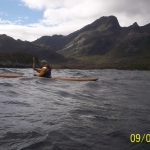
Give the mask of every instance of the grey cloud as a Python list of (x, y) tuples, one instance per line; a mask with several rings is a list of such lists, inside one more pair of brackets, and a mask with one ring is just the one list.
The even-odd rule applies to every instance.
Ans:
[(150, 4), (150, 0), (110, 0), (112, 1), (107, 1), (107, 5), (109, 13), (112, 14), (118, 15), (129, 20), (130, 23), (131, 21), (132, 20), (138, 22), (142, 25), (146, 24), (150, 22), (150, 16), (149, 18), (150, 10), (149, 8)]

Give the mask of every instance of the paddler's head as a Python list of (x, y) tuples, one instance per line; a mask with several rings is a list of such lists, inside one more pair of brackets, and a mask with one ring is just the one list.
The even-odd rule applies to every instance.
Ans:
[(47, 64), (47, 61), (46, 60), (42, 60), (41, 63), (42, 67), (43, 66)]

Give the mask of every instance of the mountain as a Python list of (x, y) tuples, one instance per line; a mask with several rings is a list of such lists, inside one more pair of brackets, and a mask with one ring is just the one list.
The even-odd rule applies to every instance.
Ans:
[[(48, 36), (44, 36), (34, 41), (33, 43), (38, 44), (46, 45), (51, 47), (52, 49), (56, 51), (61, 50), (72, 50), (75, 48), (77, 49), (88, 44), (88, 47), (90, 42), (95, 42), (99, 42), (97, 41), (99, 38), (103, 38), (104, 35), (105, 37), (105, 33), (108, 36), (113, 33), (117, 33), (119, 32), (121, 28), (116, 17), (112, 16), (108, 17), (102, 17), (99, 19), (98, 19), (91, 24), (86, 26), (79, 30), (68, 35), (69, 36), (58, 35)], [(83, 51), (85, 50), (80, 50)], [(80, 51), (79, 49), (78, 51)], [(107, 40), (106, 41), (107, 43)], [(95, 45), (94, 43), (92, 45), (94, 44)]]
[[(5, 56), (10, 55), (8, 54), (13, 54), (20, 55), (21, 58), (23, 54), (28, 60), (29, 53), (31, 58), (31, 56), (37, 57), (39, 61), (43, 59), (49, 60), (47, 61), (50, 63), (58, 63), (63, 61), (64, 63), (65, 59), (62, 55), (61, 55), (52, 50), (49, 46), (41, 45), (37, 45), (33, 43), (27, 41), (15, 40), (12, 38), (8, 36), (3, 34), (4, 35), (0, 35), (0, 54)], [(14, 59), (16, 57), (10, 57), (10, 59)], [(19, 56), (17, 60), (16, 60), (17, 62), (19, 58)], [(20, 62), (21, 64), (21, 59)], [(8, 57), (4, 57), (6, 58)], [(3, 60), (4, 62), (4, 59)]]
[(61, 35), (45, 36), (42, 37), (33, 42), (35, 44), (41, 44), (49, 46), (54, 50), (66, 57), (71, 58), (78, 60), (77, 65), (84, 68), (88, 66), (91, 68), (105, 68), (134, 69), (150, 69), (150, 23), (144, 26), (140, 26), (135, 21), (131, 26), (127, 27), (121, 27), (116, 17), (114, 16), (107, 17), (102, 17), (98, 19), (92, 23), (66, 36)]
[(52, 36), (44, 36), (40, 38), (33, 42), (35, 44), (45, 45), (49, 46), (55, 51), (62, 49), (62, 47), (64, 47), (66, 43), (66, 39), (65, 36), (61, 35), (54, 35)]
[[(80, 68), (84, 69), (103, 68), (128, 69), (139, 69), (150, 70), (150, 24), (143, 26), (139, 26), (137, 22), (134, 23), (128, 27), (120, 27), (118, 20), (115, 16), (111, 16), (105, 17), (105, 16), (96, 20), (92, 23), (87, 25), (79, 30), (76, 31), (66, 36), (60, 35), (44, 36), (32, 42), (16, 40), (6, 35), (0, 35), (0, 52), (1, 56), (0, 59), (0, 63), (5, 64), (5, 60), (9, 65), (9, 61), (7, 58), (11, 59), (11, 64), (18, 64), (26, 63), (31, 65), (31, 62), (27, 63), (27, 60), (32, 58), (33, 56), (37, 58), (37, 62), (39, 60), (45, 59), (54, 66), (52, 68)], [(22, 62), (18, 56), (22, 57), (23, 55), (26, 59)], [(9, 57), (11, 53), (13, 57)], [(3, 55), (5, 59), (1, 59)]]

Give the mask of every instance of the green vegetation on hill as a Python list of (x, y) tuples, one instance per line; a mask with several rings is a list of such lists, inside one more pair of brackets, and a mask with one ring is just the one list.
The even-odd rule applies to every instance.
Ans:
[[(32, 67), (33, 62), (33, 58), (34, 56), (28, 53), (23, 52), (19, 51), (17, 52), (13, 52), (1, 53), (0, 56), (0, 67)], [(39, 62), (37, 57), (35, 57), (36, 63), (36, 65), (39, 65)]]
[(150, 61), (145, 58), (147, 57), (135, 57), (137, 58), (130, 56), (132, 57), (125, 57), (118, 59), (114, 58), (116, 57), (111, 57), (110, 55), (104, 56), (94, 55), (92, 56), (85, 56), (79, 57), (73, 60), (66, 63), (56, 64), (52, 64), (53, 68), (59, 68), (82, 69), (115, 69), (132, 70), (150, 70)]

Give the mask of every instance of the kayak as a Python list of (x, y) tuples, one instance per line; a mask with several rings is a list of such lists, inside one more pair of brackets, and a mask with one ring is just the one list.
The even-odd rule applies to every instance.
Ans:
[(52, 77), (51, 79), (57, 80), (61, 80), (72, 81), (97, 81), (99, 79), (97, 78), (83, 78), (77, 77), (79, 78), (71, 77), (67, 78), (61, 77)]
[[(60, 80), (73, 81), (96, 81), (99, 79), (97, 78), (87, 78), (73, 77), (67, 77), (69, 78), (61, 77), (51, 77), (53, 78), (49, 78), (55, 80)], [(13, 78), (24, 77), (22, 76), (26, 77), (22, 74), (0, 74), (0, 78)]]
[(2, 77), (5, 78), (14, 78), (23, 77), (23, 74), (0, 74), (1, 79)]

